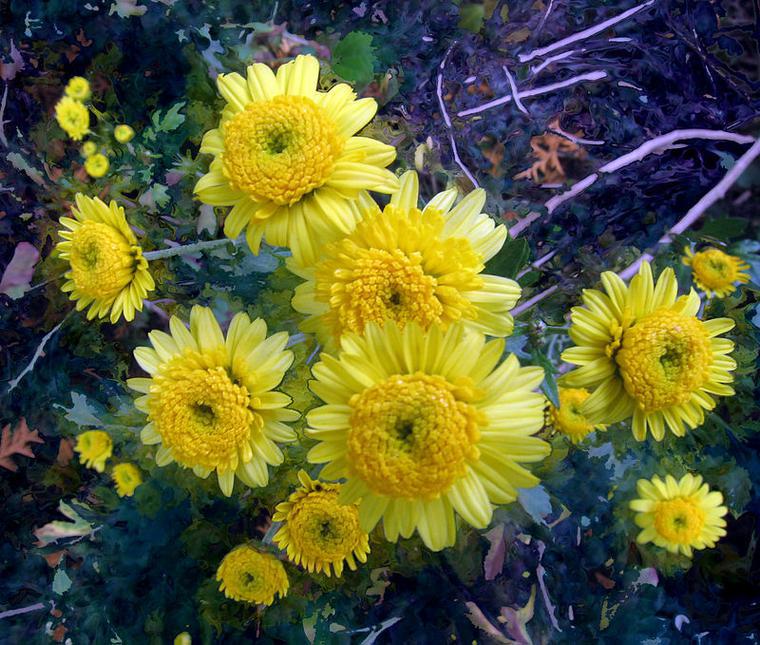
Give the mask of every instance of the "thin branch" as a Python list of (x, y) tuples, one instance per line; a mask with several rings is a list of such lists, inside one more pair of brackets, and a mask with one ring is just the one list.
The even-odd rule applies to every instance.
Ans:
[(230, 243), (234, 245), (239, 244), (241, 238), (233, 240), (228, 238), (223, 238), (215, 240), (204, 241), (183, 245), (179, 245), (172, 247), (152, 251), (144, 252), (143, 256), (146, 260), (151, 261), (181, 255), (185, 255), (197, 253), (206, 250), (212, 250)]
[(536, 29), (535, 35), (538, 36), (542, 30), (553, 8), (554, 0), (550, 0), (547, 8), (540, 22)]
[(689, 228), (714, 204), (723, 198), (729, 189), (747, 169), (752, 162), (760, 155), (760, 140), (757, 140), (747, 152), (739, 158), (719, 183), (707, 193), (664, 235), (658, 241), (652, 253), (644, 253), (633, 263), (619, 274), (622, 279), (627, 280), (637, 273), (639, 267), (643, 261), (651, 261), (658, 246), (669, 244), (673, 236), (679, 235)]
[(6, 123), (10, 123), (10, 121), (4, 121), (4, 114), (6, 107), (7, 98), (8, 92), (8, 83), (6, 83), (2, 99), (0, 102), (0, 143), (2, 143), (4, 147), (8, 147), (8, 142), (4, 131), (4, 127)]
[(16, 388), (23, 378), (27, 374), (33, 370), (38, 359), (43, 355), (46, 344), (59, 329), (68, 318), (71, 313), (69, 311), (60, 323), (43, 336), (30, 361), (17, 377), (9, 382), (9, 386), (5, 393), (7, 394)]
[(582, 145), (604, 145), (606, 142), (603, 140), (595, 140), (587, 139), (573, 135), (562, 130), (558, 128), (554, 129), (549, 128), (549, 132), (551, 132), (569, 140), (574, 143)]
[(533, 75), (537, 75), (538, 73), (549, 65), (553, 63), (564, 59), (574, 54), (580, 53), (586, 50), (582, 49), (576, 49), (563, 52), (559, 54), (549, 57), (544, 61), (536, 66), (532, 67), (530, 71)]
[[(607, 73), (602, 70), (594, 71), (574, 76), (563, 81), (558, 82), (528, 90), (525, 90), (518, 93), (519, 98), (523, 99), (550, 93), (560, 89), (574, 85), (584, 81), (597, 81), (608, 77)], [(463, 117), (480, 113), (510, 102), (514, 99), (511, 94), (493, 100), (478, 106), (458, 112), (456, 116)]]
[(16, 609), (8, 610), (0, 612), (0, 619), (10, 617), (44, 609), (48, 606), (43, 603), (35, 603), (37, 604), (30, 605), (26, 607)]
[(588, 38), (595, 35), (653, 5), (656, 0), (647, 0), (647, 1), (607, 20), (546, 46), (518, 56), (519, 60), (524, 63), (557, 50), (562, 49), (571, 44)]
[(558, 290), (558, 285), (554, 285), (537, 294), (524, 303), (514, 308), (510, 313), (515, 317), (516, 317), (529, 310), (538, 303), (551, 295)]
[(528, 111), (520, 99), (518, 91), (513, 77), (505, 64), (502, 68), (507, 78), (515, 104), (520, 111), (525, 114), (529, 114)]

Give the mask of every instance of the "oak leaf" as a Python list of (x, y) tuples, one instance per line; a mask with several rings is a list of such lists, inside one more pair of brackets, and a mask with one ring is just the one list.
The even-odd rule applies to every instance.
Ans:
[(18, 469), (18, 465), (10, 458), (14, 455), (23, 455), (32, 458), (36, 458), (30, 446), (31, 443), (44, 443), (37, 430), (30, 430), (24, 417), (21, 417), (14, 431), (12, 433), (10, 424), (6, 425), (2, 430), (0, 437), (0, 466), (15, 473)]

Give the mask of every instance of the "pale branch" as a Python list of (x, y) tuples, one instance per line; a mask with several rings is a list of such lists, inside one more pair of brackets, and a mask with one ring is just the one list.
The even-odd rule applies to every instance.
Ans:
[(729, 189), (747, 169), (750, 165), (760, 154), (760, 138), (752, 146), (746, 153), (739, 158), (719, 183), (708, 192), (664, 235), (658, 241), (652, 253), (644, 253), (633, 263), (619, 274), (622, 279), (627, 280), (637, 273), (640, 265), (643, 261), (651, 261), (658, 246), (670, 244), (673, 236), (681, 234), (689, 228), (714, 204), (723, 198)]
[(143, 256), (146, 260), (150, 261), (182, 255), (194, 254), (203, 251), (216, 249), (229, 243), (236, 245), (240, 243), (241, 238), (234, 239), (223, 238), (215, 240), (204, 241), (183, 245), (179, 245), (172, 247), (152, 251), (144, 252)]
[(606, 142), (603, 140), (597, 140), (587, 139), (573, 135), (562, 130), (558, 128), (555, 129), (549, 128), (549, 132), (551, 132), (569, 140), (574, 143), (581, 145), (604, 145)]
[(538, 303), (551, 295), (558, 290), (558, 285), (553, 285), (540, 292), (525, 302), (513, 309), (510, 313), (515, 317), (516, 317), (529, 310)]
[[(547, 85), (519, 92), (518, 95), (520, 99), (530, 98), (544, 94), (548, 94), (560, 89), (571, 86), (584, 81), (597, 81), (608, 77), (607, 72), (600, 70), (594, 71), (574, 76), (565, 80)], [(514, 98), (509, 94), (475, 107), (458, 112), (456, 116), (463, 117), (480, 113), (485, 111), (511, 102)]]
[(502, 68), (507, 78), (509, 84), (513, 99), (517, 108), (524, 114), (528, 114), (528, 111), (520, 99), (518, 91), (513, 77), (505, 64)]
[(524, 63), (552, 52), (565, 47), (573, 43), (584, 40), (604, 31), (610, 27), (623, 21), (629, 18), (654, 4), (656, 0), (646, 0), (648, 1), (631, 8), (620, 14), (546, 46), (533, 50), (526, 54), (520, 54), (518, 57), (520, 61)]
[(451, 52), (456, 43), (456, 40), (449, 48), (445, 54), (439, 66), (436, 89), (437, 97), (439, 105), (449, 136), (453, 157), (455, 162), (465, 175), (471, 182), (475, 188), (479, 187), (478, 182), (460, 158), (454, 134), (452, 123), (445, 105), (443, 97), (443, 75), (446, 63)]
[(3, 611), (4, 612), (0, 612), (0, 619), (6, 618), (44, 609), (48, 606), (43, 603), (37, 603), (21, 608)]
[(529, 272), (533, 269), (539, 268), (557, 254), (558, 250), (555, 249), (534, 261), (527, 267), (521, 271), (517, 274), (516, 279), (518, 279)]
[(541, 71), (549, 65), (553, 63), (564, 59), (576, 53), (580, 53), (584, 51), (584, 49), (576, 49), (574, 50), (569, 50), (561, 53), (554, 56), (549, 57), (544, 61), (536, 66), (532, 67), (530, 70), (533, 75), (537, 75)]
[(50, 339), (60, 328), (67, 319), (71, 312), (69, 312), (61, 321), (42, 338), (31, 360), (16, 378), (10, 381), (6, 394), (15, 389), (27, 373), (31, 372), (34, 368), (38, 359), (43, 355), (45, 346)]
[(537, 27), (535, 32), (536, 36), (540, 33), (544, 26), (548, 18), (552, 11), (554, 3), (554, 0), (550, 0), (546, 10), (539, 23)]

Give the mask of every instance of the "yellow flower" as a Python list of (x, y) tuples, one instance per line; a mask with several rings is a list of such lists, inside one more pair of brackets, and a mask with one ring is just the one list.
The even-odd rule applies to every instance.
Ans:
[(313, 370), (312, 391), (327, 404), (309, 412), (307, 435), (320, 441), (307, 455), (311, 463), (327, 463), (320, 475), (326, 479), (347, 478), (338, 500), (344, 504), (359, 503), (360, 527), (369, 533), (382, 517), (386, 539), (394, 542), (417, 531), (425, 544), (435, 551), (454, 544), (456, 537), (454, 510), (470, 525), (483, 529), (491, 521), (493, 505), (515, 501), (518, 488), (535, 486), (539, 480), (519, 463), (541, 461), (549, 452), (549, 445), (532, 436), (543, 427), (544, 396), (532, 391), (543, 379), (543, 370), (536, 367), (521, 368), (514, 354), (499, 365), (505, 346), (503, 338), (487, 342), (483, 335), (453, 324), (446, 332), (435, 326), (424, 332), (416, 323), (408, 323), (401, 331), (394, 321), (382, 327), (370, 322), (363, 336), (346, 334), (337, 358), (325, 353)]
[(382, 212), (374, 201), (366, 197), (358, 201), (363, 217), (354, 232), (325, 247), (316, 266), (301, 267), (294, 261), (289, 262), (289, 268), (308, 281), (296, 288), (292, 304), (295, 309), (311, 316), (301, 325), (304, 331), (317, 332), (321, 342), (329, 348), (346, 332), (362, 333), (367, 323), (394, 320), (401, 326), (413, 320), (425, 328), (436, 324), (445, 328), (460, 319), (468, 327), (492, 336), (506, 336), (512, 333), (513, 321), (510, 313), (521, 293), (519, 285), (511, 279), (482, 274), (484, 263), (500, 251), (506, 238), (506, 229), (482, 212), (486, 193), (480, 189), (472, 192), (452, 208), (457, 194), (453, 189), (436, 195), (422, 211), (418, 209), (418, 178), (413, 170), (401, 177), (401, 188)]
[(368, 534), (359, 526), (359, 512), (356, 504), (341, 505), (338, 500), (342, 485), (312, 480), (305, 471), (301, 470), (298, 475), (302, 487), (293, 493), (287, 501), (277, 505), (273, 520), (284, 523), (272, 539), (280, 548), (286, 548), (289, 559), (296, 564), (301, 564), (310, 572), (323, 571), (330, 577), (332, 567), (337, 577), (342, 576), (345, 561), (351, 570), (357, 570), (356, 560), (366, 562), (369, 551)]
[(563, 388), (559, 387), (559, 409), (549, 404), (549, 422), (555, 430), (569, 437), (573, 443), (580, 443), (587, 435), (596, 430), (603, 430), (606, 426), (599, 424), (591, 424), (581, 412), (580, 407), (591, 394), (584, 389)]
[(601, 278), (606, 294), (590, 288), (583, 292), (583, 307), (573, 307), (571, 315), (570, 337), (576, 345), (562, 353), (563, 360), (582, 366), (565, 375), (560, 382), (566, 387), (595, 389), (579, 410), (592, 423), (615, 423), (631, 417), (633, 433), (637, 440), (644, 441), (649, 430), (657, 441), (662, 440), (667, 427), (677, 436), (684, 436), (687, 427), (692, 429), (704, 423), (704, 410), (715, 408), (715, 396), (731, 396), (735, 391), (729, 386), (736, 363), (728, 354), (735, 348), (732, 341), (717, 337), (734, 327), (733, 320), (725, 318), (702, 321), (697, 316), (700, 306), (699, 296), (692, 290), (688, 296), (678, 297), (678, 286), (672, 268), (665, 269), (655, 285), (649, 263), (644, 262), (629, 287), (613, 272), (604, 272)]
[(684, 250), (686, 255), (682, 259), (684, 264), (691, 266), (695, 284), (709, 297), (723, 298), (733, 293), (736, 288), (736, 283), (742, 284), (749, 282), (749, 276), (746, 272), (750, 267), (741, 258), (727, 254), (716, 248), (709, 248), (695, 253), (687, 246)]
[(87, 173), (94, 178), (99, 178), (104, 176), (108, 172), (110, 165), (107, 157), (101, 153), (97, 153), (87, 157), (84, 166)]
[(299, 261), (310, 262), (315, 259), (317, 245), (352, 230), (358, 217), (353, 201), (366, 189), (390, 194), (398, 188), (398, 180), (385, 167), (395, 159), (395, 148), (369, 138), (352, 136), (374, 117), (377, 107), (373, 98), (359, 99), (348, 85), (338, 84), (326, 92), (318, 92), (319, 63), (313, 56), (300, 56), (278, 69), (276, 76), (266, 64), (254, 64), (248, 67), (246, 79), (236, 73), (218, 75), (218, 89), (227, 102), (218, 128), (205, 133), (200, 151), (214, 155), (209, 171), (195, 186), (196, 195), (204, 203), (216, 206), (233, 206), (225, 222), (225, 235), (235, 239), (247, 226), (247, 241), (253, 252), (257, 254), (263, 235), (270, 244), (290, 247)]
[(104, 472), (106, 461), (111, 457), (113, 446), (111, 438), (106, 432), (97, 430), (91, 430), (78, 435), (76, 445), (74, 450), (80, 454), (80, 462), (84, 461), (86, 467), (92, 468), (98, 472)]
[(140, 470), (134, 465), (130, 463), (121, 463), (113, 466), (112, 477), (116, 485), (117, 494), (121, 497), (132, 496), (137, 487), (143, 482), (142, 476)]
[(241, 545), (234, 549), (224, 557), (217, 571), (216, 579), (221, 582), (220, 589), (226, 597), (239, 601), (267, 605), (273, 604), (276, 595), (282, 598), (287, 594), (289, 583), (285, 570), (281, 562), (271, 554), (261, 552), (249, 545)]
[(82, 146), (81, 153), (84, 158), (88, 158), (96, 153), (98, 149), (96, 143), (92, 141), (86, 141)]
[(173, 642), (173, 645), (192, 645), (192, 639), (191, 635), (187, 632), (182, 632), (176, 636)]
[(641, 544), (652, 542), (674, 554), (679, 552), (690, 558), (694, 549), (713, 548), (720, 537), (726, 535), (724, 517), (727, 513), (722, 494), (716, 491), (711, 492), (707, 484), (703, 484), (702, 477), (688, 474), (677, 481), (670, 474), (663, 480), (656, 476), (651, 480), (641, 479), (637, 482), (637, 490), (640, 498), (630, 502), (630, 508), (636, 512), (635, 522), (642, 530), (636, 540)]
[(275, 390), (293, 361), (292, 352), (285, 350), (289, 334), (280, 332), (268, 337), (266, 324), (261, 318), (251, 322), (246, 313), (239, 313), (232, 320), (225, 338), (211, 310), (205, 307), (193, 306), (190, 317), (190, 330), (175, 316), (169, 320), (171, 335), (153, 330), (148, 336), (154, 348), (138, 347), (134, 353), (137, 362), (151, 377), (128, 379), (128, 386), (144, 395), (135, 400), (136, 408), (147, 413), (149, 422), (140, 433), (144, 444), (161, 444), (156, 455), (158, 466), (164, 466), (174, 461), (184, 467), (191, 467), (196, 475), (205, 478), (215, 469), (223, 495), (231, 496), (235, 475), (249, 487), (264, 486), (268, 483), (267, 464), (278, 465), (284, 460), (276, 442), (293, 441), (297, 435), (284, 423), (298, 419), (300, 413), (286, 408), (291, 401), (289, 396)]
[(70, 299), (77, 301), (76, 309), (81, 311), (89, 305), (88, 319), (106, 316), (110, 311), (110, 322), (115, 323), (122, 314), (127, 321), (133, 320), (136, 311), (142, 311), (143, 299), (156, 287), (148, 269), (148, 264), (134, 234), (127, 224), (123, 208), (111, 201), (109, 207), (99, 199), (85, 196), (80, 193), (76, 195), (76, 207), (71, 209), (75, 219), (61, 216), (60, 222), (65, 228), (58, 232), (62, 240), (55, 248), (60, 257), (68, 261), (71, 268), (65, 275), (67, 280), (62, 287), (63, 292), (71, 292)]
[(134, 129), (130, 126), (126, 124), (118, 124), (114, 129), (114, 136), (116, 140), (120, 143), (125, 144), (132, 140), (135, 135)]
[(65, 91), (66, 96), (77, 101), (85, 101), (90, 97), (91, 93), (90, 84), (85, 78), (78, 76), (71, 78), (66, 86)]
[(61, 128), (65, 131), (70, 138), (77, 141), (81, 140), (89, 131), (89, 123), (90, 119), (87, 107), (79, 101), (67, 96), (65, 96), (58, 101), (55, 108), (56, 119)]

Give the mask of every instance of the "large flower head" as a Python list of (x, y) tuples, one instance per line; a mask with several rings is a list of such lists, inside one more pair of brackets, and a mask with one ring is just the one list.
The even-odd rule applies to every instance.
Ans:
[(113, 443), (110, 436), (106, 432), (98, 430), (85, 431), (78, 436), (74, 450), (80, 454), (80, 462), (84, 463), (86, 467), (91, 468), (101, 473), (104, 471), (106, 462), (112, 455), (113, 449)]
[(123, 209), (112, 200), (108, 206), (99, 199), (76, 194), (76, 207), (71, 209), (75, 219), (61, 216), (60, 221), (64, 228), (58, 232), (62, 240), (55, 248), (59, 256), (69, 262), (70, 269), (65, 275), (66, 281), (62, 287), (63, 292), (70, 292), (70, 300), (77, 300), (76, 309), (81, 310), (89, 306), (87, 318), (104, 317), (110, 313), (110, 322), (115, 323), (122, 314), (127, 321), (133, 320), (136, 311), (141, 311), (147, 294), (156, 287), (135, 235), (127, 223)]
[(189, 331), (177, 316), (170, 319), (170, 334), (159, 331), (149, 332), (149, 339), (154, 348), (140, 347), (134, 353), (137, 362), (151, 377), (128, 379), (128, 386), (144, 395), (135, 400), (136, 408), (147, 413), (149, 422), (140, 433), (144, 444), (160, 444), (156, 456), (157, 465), (163, 466), (175, 461), (183, 467), (191, 467), (197, 476), (205, 477), (216, 470), (221, 491), (227, 496), (231, 496), (235, 475), (249, 487), (264, 486), (268, 481), (268, 465), (279, 465), (284, 457), (276, 442), (291, 442), (297, 436), (285, 423), (299, 418), (298, 412), (285, 408), (292, 401), (288, 395), (275, 391), (293, 360), (292, 352), (285, 350), (289, 334), (281, 332), (268, 337), (266, 323), (261, 319), (252, 320), (243, 312), (234, 316), (225, 337), (211, 310), (195, 305), (191, 311)]
[(219, 589), (224, 592), (225, 596), (237, 601), (267, 605), (273, 604), (276, 595), (283, 597), (287, 594), (289, 583), (285, 570), (281, 562), (271, 554), (260, 551), (249, 545), (241, 545), (234, 549), (224, 557), (217, 571), (216, 578), (221, 583)]
[(727, 254), (716, 248), (708, 248), (694, 253), (690, 247), (686, 247), (683, 263), (691, 267), (695, 284), (709, 297), (715, 296), (721, 299), (730, 295), (736, 290), (737, 284), (743, 284), (749, 282), (749, 276), (746, 272), (750, 266), (739, 257)]
[(409, 537), (416, 529), (427, 546), (435, 551), (454, 544), (456, 535), (454, 511), (475, 528), (485, 528), (492, 518), (492, 505), (514, 501), (519, 487), (533, 487), (539, 480), (520, 464), (539, 461), (549, 453), (549, 445), (532, 436), (543, 427), (543, 396), (533, 391), (543, 379), (543, 371), (536, 367), (521, 368), (513, 354), (500, 364), (505, 342), (499, 339), (486, 343), (485, 336), (456, 324), (444, 332), (437, 325), (425, 331), (416, 323), (409, 323), (401, 330), (394, 321), (382, 327), (370, 322), (363, 336), (349, 334), (343, 337), (337, 358), (325, 353), (313, 370), (314, 378), (309, 387), (327, 404), (309, 412), (307, 435), (320, 441), (307, 455), (311, 463), (327, 463), (320, 475), (327, 479), (347, 478), (340, 496), (341, 503), (359, 503), (360, 526), (369, 533), (382, 517), (386, 539), (395, 542), (399, 536)]
[(357, 567), (356, 561), (366, 562), (369, 551), (368, 534), (360, 528), (357, 504), (341, 504), (338, 500), (342, 485), (338, 484), (312, 480), (305, 471), (301, 470), (298, 475), (302, 486), (291, 495), (287, 501), (277, 505), (273, 520), (284, 522), (272, 540), (279, 546), (286, 549), (289, 559), (297, 564), (301, 564), (309, 571), (324, 571), (329, 577), (333, 568), (336, 576), (341, 576), (346, 562), (352, 571)]
[(347, 84), (338, 84), (326, 92), (318, 92), (319, 64), (316, 58), (302, 55), (279, 68), (276, 75), (264, 63), (248, 66), (246, 79), (236, 73), (218, 75), (218, 89), (227, 102), (218, 127), (205, 134), (200, 151), (215, 155), (209, 170), (196, 184), (195, 191), (199, 199), (206, 204), (232, 207), (225, 222), (225, 234), (234, 239), (247, 227), (247, 241), (253, 252), (257, 253), (263, 235), (270, 244), (290, 247), (296, 257), (308, 262), (314, 260), (318, 244), (352, 230), (358, 215), (352, 203), (365, 189), (388, 193), (398, 189), (398, 180), (385, 167), (395, 159), (395, 148), (369, 138), (353, 136), (373, 118), (378, 107), (372, 98), (356, 100), (356, 95)]
[(637, 537), (637, 542), (642, 544), (650, 542), (673, 553), (679, 553), (692, 558), (692, 549), (713, 548), (718, 540), (726, 534), (724, 517), (728, 509), (722, 505), (723, 499), (721, 492), (710, 491), (708, 484), (703, 484), (702, 477), (687, 474), (678, 481), (670, 474), (663, 480), (656, 475), (652, 480), (640, 479), (637, 483), (637, 490), (640, 498), (630, 502), (630, 508), (636, 512), (635, 522), (642, 530)]
[(656, 440), (662, 440), (668, 427), (677, 437), (702, 424), (705, 410), (715, 408), (715, 396), (733, 395), (731, 371), (736, 368), (736, 362), (728, 355), (734, 348), (732, 341), (717, 337), (735, 326), (731, 319), (721, 318), (703, 321), (697, 317), (700, 306), (699, 296), (692, 290), (688, 296), (678, 296), (678, 286), (672, 268), (665, 269), (655, 284), (649, 264), (644, 261), (628, 287), (614, 272), (604, 272), (601, 277), (606, 293), (591, 289), (583, 291), (583, 307), (573, 307), (571, 315), (570, 337), (576, 345), (562, 353), (563, 360), (581, 366), (563, 377), (562, 384), (569, 387), (594, 389), (579, 410), (593, 423), (614, 423), (632, 417), (633, 435), (642, 442), (650, 430)]
[(418, 207), (418, 177), (413, 170), (401, 177), (401, 187), (382, 212), (370, 197), (359, 200), (363, 217), (354, 232), (325, 247), (316, 265), (300, 268), (295, 261), (288, 263), (291, 269), (308, 281), (297, 287), (293, 301), (294, 309), (310, 315), (301, 327), (306, 331), (316, 331), (322, 343), (331, 346), (346, 332), (362, 333), (367, 324), (393, 320), (401, 326), (414, 321), (424, 328), (434, 325), (447, 327), (460, 319), (468, 327), (493, 336), (507, 336), (513, 331), (513, 320), (510, 313), (521, 293), (519, 285), (511, 279), (483, 274), (484, 264), (500, 250), (506, 238), (506, 228), (482, 212), (486, 194), (481, 188), (472, 192), (454, 206), (457, 193), (453, 189), (438, 194), (421, 211)]
[(90, 117), (88, 108), (80, 101), (72, 98), (69, 96), (64, 96), (58, 102), (55, 107), (55, 113), (57, 122), (72, 140), (79, 141), (89, 132)]

